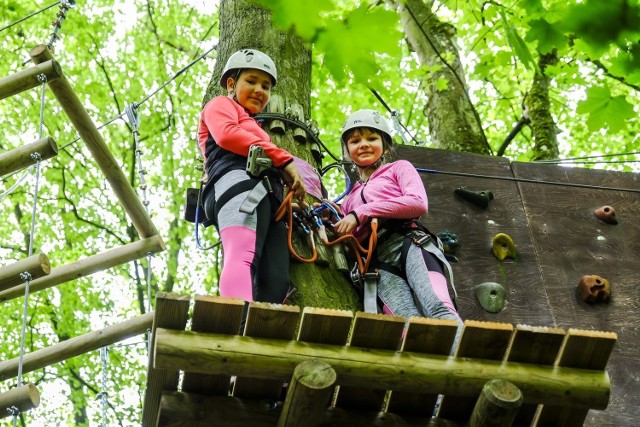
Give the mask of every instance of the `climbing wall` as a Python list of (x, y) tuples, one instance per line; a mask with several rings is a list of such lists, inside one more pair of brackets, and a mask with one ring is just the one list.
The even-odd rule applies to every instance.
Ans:
[[(638, 315), (640, 304), (640, 270), (637, 266), (640, 258), (640, 226), (637, 214), (640, 210), (640, 175), (542, 164), (512, 163), (505, 159), (439, 150), (398, 146), (397, 156), (411, 161), (416, 167), (436, 171), (420, 173), (429, 198), (429, 214), (422, 219), (435, 234), (447, 230), (458, 235), (457, 262), (453, 264), (460, 312), (464, 319), (487, 320), (543, 326), (615, 331), (619, 336), (607, 368), (612, 382), (612, 394), (609, 407), (604, 411), (589, 411), (585, 426), (632, 426), (640, 416), (640, 409), (635, 403), (640, 396), (640, 361), (637, 357), (640, 334)], [(586, 304), (575, 292), (582, 275), (597, 275), (611, 282), (612, 298), (609, 304)], [(499, 313), (490, 313), (481, 308), (473, 289), (482, 282), (499, 282), (506, 290), (506, 305)], [(517, 256), (500, 261), (490, 252), (495, 233), (507, 233), (515, 242)], [(475, 191), (491, 191), (494, 198), (485, 209), (453, 193), (459, 186)], [(608, 224), (595, 217), (594, 210), (605, 205), (615, 208), (618, 224)], [(561, 184), (546, 184), (541, 181)]]

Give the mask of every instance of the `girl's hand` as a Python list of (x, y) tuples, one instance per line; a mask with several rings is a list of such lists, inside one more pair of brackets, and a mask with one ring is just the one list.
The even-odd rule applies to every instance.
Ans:
[(354, 213), (350, 213), (341, 220), (334, 224), (334, 229), (340, 236), (345, 235), (350, 233), (357, 227), (358, 223)]
[(301, 174), (300, 174), (296, 164), (293, 162), (291, 162), (284, 167), (283, 172), (284, 179), (290, 190), (294, 192), (294, 198), (298, 201), (300, 205), (306, 206), (305, 198), (306, 196), (306, 191)]

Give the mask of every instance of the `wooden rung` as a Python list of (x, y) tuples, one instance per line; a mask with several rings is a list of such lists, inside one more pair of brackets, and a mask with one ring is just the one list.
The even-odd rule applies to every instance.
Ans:
[(12, 75), (0, 79), (0, 100), (17, 94), (41, 85), (43, 83), (38, 78), (39, 75), (44, 75), (47, 81), (51, 81), (60, 78), (63, 74), (61, 67), (55, 60), (51, 59), (34, 66), (20, 71)]
[[(405, 324), (405, 319), (401, 317), (361, 312), (357, 312), (354, 322), (349, 346), (376, 349), (395, 350), (399, 348), (401, 339)], [(341, 386), (338, 390), (335, 405), (337, 407), (361, 410), (381, 411), (385, 398), (386, 390), (382, 389), (364, 388)]]
[[(157, 235), (149, 238), (127, 244), (121, 247), (114, 248), (98, 254), (90, 256), (68, 264), (57, 267), (52, 269), (50, 274), (34, 280), (30, 283), (30, 292), (36, 292), (59, 284), (68, 282), (130, 261), (144, 257), (149, 253), (156, 253), (164, 250), (164, 243), (161, 236)], [(0, 302), (16, 298), (23, 297), (25, 292), (25, 285), (21, 284), (0, 292)]]
[(34, 384), (27, 384), (12, 389), (6, 392), (0, 394), (0, 418), (8, 417), (12, 415), (11, 408), (16, 408), (21, 413), (38, 407), (40, 402), (40, 396), (38, 390)]
[[(256, 302), (250, 302), (244, 333), (245, 336), (254, 337), (290, 340), (295, 339), (295, 333), (300, 317), (300, 307), (294, 306)], [(290, 379), (284, 376), (281, 380), (266, 380), (244, 377), (238, 377), (235, 382), (232, 395), (239, 397), (280, 399), (284, 382)]]
[[(402, 347), (402, 351), (441, 355), (449, 355), (459, 326), (457, 321), (451, 320), (417, 317), (411, 317)], [(429, 417), (433, 414), (434, 406), (438, 397), (438, 393), (412, 393), (392, 391), (388, 399), (387, 411), (397, 414), (412, 416), (425, 416)]]
[(14, 149), (5, 153), (0, 154), (0, 176), (6, 175), (30, 166), (36, 163), (36, 159), (31, 156), (37, 153), (40, 157), (40, 160), (46, 160), (54, 156), (58, 153), (58, 148), (54, 139), (50, 137), (45, 137), (34, 142)]
[[(556, 365), (562, 367), (594, 370), (601, 371), (605, 369), (617, 339), (617, 334), (613, 332), (605, 332), (589, 330), (569, 329), (565, 337)], [(583, 425), (588, 413), (587, 409), (564, 408), (559, 406), (545, 405), (538, 413), (534, 425), (548, 426), (576, 427)]]
[[(503, 360), (513, 332), (513, 325), (505, 323), (465, 320), (462, 335), (454, 356), (498, 361)], [(459, 422), (465, 422), (469, 419), (478, 397), (443, 396), (437, 416)]]
[[(178, 370), (173, 370), (155, 369), (155, 356), (151, 353), (149, 359), (149, 364), (147, 378), (146, 391), (143, 408), (142, 423), (143, 427), (155, 427), (160, 403), (160, 396), (163, 391), (170, 391), (177, 390), (178, 380)], [(153, 325), (152, 334), (152, 344), (151, 348), (155, 348), (156, 332), (157, 328), (162, 328), (178, 330), (184, 330), (187, 323), (190, 300), (190, 296), (171, 293), (159, 292), (156, 297), (156, 308)]]
[(302, 317), (297, 339), (299, 341), (340, 345), (345, 345), (347, 341), (353, 319), (353, 312), (346, 310), (335, 310), (309, 307), (305, 307), (302, 313)]
[(46, 254), (40, 253), (18, 261), (10, 265), (0, 268), (0, 291), (5, 290), (25, 282), (27, 281), (22, 276), (23, 273), (29, 273), (29, 281), (48, 275), (51, 270), (49, 260)]
[[(507, 360), (512, 362), (527, 363), (531, 363), (545, 365), (553, 365), (558, 355), (565, 336), (565, 330), (558, 328), (554, 328), (524, 325), (517, 325), (510, 344), (507, 356)], [(521, 426), (530, 426), (534, 418), (539, 405), (535, 404), (523, 404), (520, 408), (512, 425)]]
[[(237, 335), (240, 327), (245, 302), (241, 299), (209, 296), (196, 296), (194, 304), (191, 327), (191, 331), (217, 333), (233, 335)], [(203, 394), (214, 394), (225, 395), (229, 392), (230, 380), (230, 375), (213, 375), (185, 373), (182, 383), (182, 391)]]

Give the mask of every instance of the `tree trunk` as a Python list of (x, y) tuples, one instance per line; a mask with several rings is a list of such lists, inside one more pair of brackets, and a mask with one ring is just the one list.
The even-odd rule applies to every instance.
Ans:
[[(218, 84), (220, 75), (228, 57), (240, 48), (255, 48), (268, 54), (275, 61), (278, 71), (278, 81), (272, 95), (282, 97), (285, 110), (295, 104), (300, 105), (305, 123), (310, 117), (311, 56), (309, 49), (300, 38), (291, 33), (283, 34), (272, 25), (270, 13), (245, 0), (222, 0), (220, 4), (220, 40), (212, 78), (207, 89), (203, 104), (215, 96), (226, 92)], [(310, 306), (355, 310), (361, 308), (361, 303), (349, 280), (335, 268), (332, 259), (327, 267), (316, 264), (292, 262), (290, 269), (292, 284), (297, 290), (287, 301), (301, 307)], [(291, 126), (287, 125), (287, 130), (283, 135), (270, 133), (273, 141), (278, 145), (317, 168), (321, 166), (312, 156), (308, 143), (301, 143), (294, 140)], [(301, 256), (309, 257), (310, 252), (306, 244), (297, 244)]]
[(453, 150), (483, 154), (491, 154), (491, 149), (486, 139), (480, 120), (468, 96), (464, 73), (454, 41), (455, 29), (450, 25), (439, 20), (435, 14), (431, 12), (432, 1), (413, 0), (391, 2), (398, 10), (409, 45), (418, 55), (421, 65), (429, 68), (430, 72), (425, 76), (424, 86), (428, 100), (423, 112), (428, 119), (431, 139), (435, 147)]
[(554, 65), (559, 60), (554, 52), (543, 55), (541, 54), (538, 62), (540, 73), (535, 73), (531, 88), (526, 98), (525, 103), (528, 113), (534, 142), (533, 153), (531, 160), (540, 160), (557, 159), (559, 155), (557, 136), (558, 131), (554, 120), (550, 111), (549, 84), (551, 79), (545, 74), (545, 70), (548, 65)]

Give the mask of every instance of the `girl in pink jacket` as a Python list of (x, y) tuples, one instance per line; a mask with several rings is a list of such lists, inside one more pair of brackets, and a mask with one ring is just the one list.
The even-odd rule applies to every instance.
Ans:
[[(378, 241), (375, 260), (370, 265), (380, 273), (377, 285), (377, 299), (385, 312), (405, 317), (420, 316), (460, 320), (447, 286), (445, 268), (451, 270), (437, 243), (437, 239), (417, 220), (428, 211), (427, 195), (420, 176), (411, 163), (403, 159), (385, 164), (385, 157), (393, 147), (388, 122), (375, 110), (360, 110), (350, 115), (343, 126), (341, 139), (345, 153), (357, 168), (360, 179), (345, 198), (341, 207), (346, 216), (333, 226), (340, 236), (351, 233), (362, 243), (366, 243), (371, 232), (370, 222), (374, 217), (379, 220)], [(372, 306), (365, 285), (365, 308)], [(374, 300), (374, 311), (377, 305)]]
[[(207, 219), (215, 223), (222, 242), (224, 260), (219, 286), (221, 296), (241, 298), (247, 301), (283, 302), (289, 287), (289, 255), (285, 224), (273, 220), (273, 214), (280, 204), (277, 195), (282, 177), (298, 201), (304, 200), (305, 194), (304, 184), (291, 154), (275, 145), (253, 117), (264, 109), (269, 101), (271, 90), (276, 85), (277, 73), (275, 65), (269, 56), (257, 50), (243, 49), (230, 56), (223, 70), (219, 84), (228, 91), (228, 95), (215, 97), (206, 104), (201, 114), (198, 133), (199, 146), (205, 158), (207, 182), (203, 191), (203, 205)], [(260, 146), (273, 165), (256, 178), (246, 171), (247, 157), (251, 146)]]

